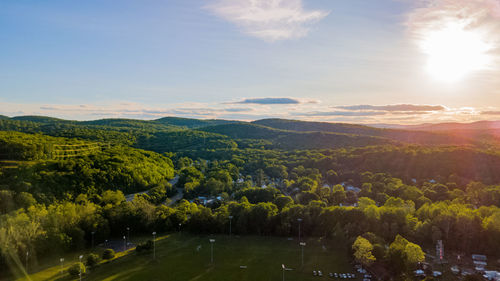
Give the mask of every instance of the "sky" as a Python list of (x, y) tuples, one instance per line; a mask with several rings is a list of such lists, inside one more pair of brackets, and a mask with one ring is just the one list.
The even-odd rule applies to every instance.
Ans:
[(166, 116), (252, 120), (267, 118), (282, 118), (331, 122), (412, 124), (457, 121), (500, 120), (500, 0), (178, 0), (43, 0), (1, 0), (0, 5), (0, 114), (8, 116), (43, 115), (75, 120), (91, 120), (105, 118), (157, 119)]

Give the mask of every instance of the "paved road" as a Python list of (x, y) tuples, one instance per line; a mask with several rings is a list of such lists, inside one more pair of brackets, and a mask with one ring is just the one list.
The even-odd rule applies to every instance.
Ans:
[[(136, 193), (126, 195), (125, 197), (127, 202), (129, 202), (133, 200), (136, 194), (137, 195), (144, 194), (148, 192), (149, 191), (144, 191)], [(170, 184), (175, 187), (179, 179), (179, 177), (178, 175), (173, 178), (173, 179), (169, 181)], [(181, 200), (183, 196), (182, 189), (179, 193), (179, 189), (178, 187), (178, 192), (175, 196), (171, 198), (171, 199), (173, 202), (175, 197), (176, 198), (180, 193), (180, 198), (177, 198), (175, 201)]]
[[(177, 188), (177, 194), (174, 196), (168, 199), (172, 200), (167, 204), (165, 205), (170, 206), (171, 206), (183, 198), (183, 188)], [(165, 201), (164, 205), (166, 203)]]

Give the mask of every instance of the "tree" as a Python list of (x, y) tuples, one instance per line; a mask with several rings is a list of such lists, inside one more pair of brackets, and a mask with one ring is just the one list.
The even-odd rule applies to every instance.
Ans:
[(108, 249), (104, 250), (104, 251), (102, 255), (102, 259), (108, 260), (114, 258), (115, 254), (115, 251), (112, 249)]
[(360, 236), (358, 236), (354, 243), (353, 242), (352, 248), (354, 251), (354, 256), (356, 260), (357, 261), (362, 264), (362, 265), (367, 266), (371, 265), (376, 259), (372, 254), (373, 246), (368, 240)]
[(332, 170), (328, 170), (326, 174), (326, 179), (327, 183), (331, 185), (335, 184), (338, 180), (338, 174), (336, 172)]
[(99, 263), (100, 259), (98, 255), (94, 253), (91, 253), (87, 256), (86, 261), (86, 265), (90, 267), (94, 267)]
[(346, 199), (346, 193), (343, 186), (338, 184), (334, 186), (333, 185), (331, 196), (331, 200), (330, 200), (333, 204), (337, 205), (345, 201)]
[(407, 266), (407, 267), (412, 269), (415, 267), (417, 263), (425, 261), (425, 255), (420, 246), (416, 244), (410, 242), (406, 245), (405, 250), (405, 255)]
[(103, 192), (102, 197), (102, 202), (105, 204), (117, 205), (125, 201), (125, 197), (122, 191), (118, 190), (118, 191), (107, 190)]
[(68, 269), (68, 273), (72, 276), (79, 276), (80, 272), (82, 275), (86, 273), (86, 268), (84, 264), (80, 262), (78, 262), (74, 264)]

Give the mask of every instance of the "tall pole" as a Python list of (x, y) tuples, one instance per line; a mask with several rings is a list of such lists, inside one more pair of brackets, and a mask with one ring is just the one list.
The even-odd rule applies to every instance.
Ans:
[(304, 246), (307, 244), (304, 242), (300, 242), (300, 244), (299, 244), (302, 248), (301, 254), (302, 268), (304, 265)]
[(82, 280), (82, 271), (81, 273), (82, 266), (81, 262), (82, 262), (83, 255), (80, 255), (79, 258), (80, 263), (79, 266), (79, 277), (80, 281)]
[(229, 216), (230, 223), (229, 228), (229, 236), (231, 236), (231, 228), (232, 220), (233, 216)]
[(94, 236), (95, 232), (93, 230), (91, 233), (92, 238), (91, 239), (91, 244), (93, 250), (94, 247)]
[(27, 251), (26, 254), (26, 273), (28, 273), (28, 267), (29, 255), (29, 251)]
[(156, 235), (156, 232), (154, 232), (152, 233), (153, 237), (153, 249), (154, 249), (153, 254), (153, 258), (155, 261), (156, 257), (155, 249), (155, 245), (156, 237), (155, 239)]
[(301, 226), (302, 218), (298, 218), (297, 220), (299, 224), (299, 243), (301, 240)]
[(124, 242), (124, 250), (125, 252), (127, 248), (126, 245), (126, 237), (124, 234), (123, 238)]
[(209, 239), (211, 246), (211, 263), (213, 263), (213, 245), (215, 241), (215, 239)]
[(282, 271), (283, 281), (285, 281), (285, 266), (286, 265), (282, 264)]
[(127, 227), (127, 244), (131, 243), (130, 242), (130, 227)]
[(64, 258), (60, 258), (61, 268), (61, 275), (63, 275), (64, 269), (63, 270), (64, 266)]

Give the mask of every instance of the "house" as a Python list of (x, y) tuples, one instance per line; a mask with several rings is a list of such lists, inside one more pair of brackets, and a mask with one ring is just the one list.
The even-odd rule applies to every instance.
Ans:
[(472, 256), (472, 260), (475, 261), (481, 261), (485, 262), (487, 261), (487, 257), (485, 255), (473, 254)]
[(362, 190), (360, 188), (349, 185), (346, 187), (346, 191), (352, 191), (356, 193), (358, 193)]
[(499, 281), (500, 279), (500, 272), (496, 271), (485, 271), (483, 275), (483, 277), (489, 280)]
[(416, 277), (425, 277), (425, 273), (424, 270), (418, 269), (419, 270), (415, 270), (414, 273)]

